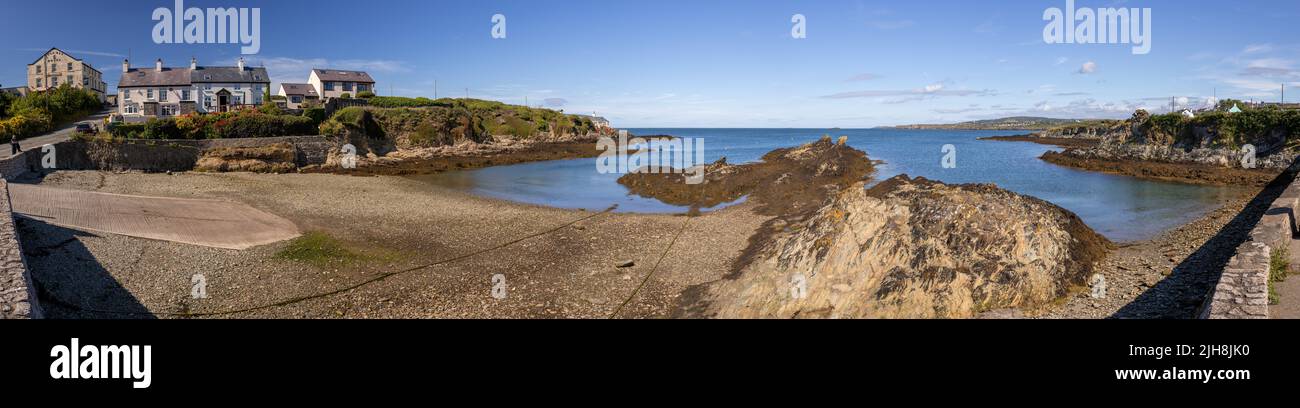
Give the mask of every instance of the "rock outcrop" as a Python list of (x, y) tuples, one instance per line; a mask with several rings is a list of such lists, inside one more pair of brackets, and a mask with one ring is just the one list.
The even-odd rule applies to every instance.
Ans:
[(685, 184), (685, 175), (678, 173), (668, 172), (654, 173), (636, 172), (621, 176), (618, 182), (628, 188), (630, 193), (676, 205), (706, 208), (733, 201), (746, 196), (760, 204), (759, 211), (764, 214), (790, 217), (805, 214), (821, 207), (829, 195), (862, 180), (874, 171), (873, 165), (865, 153), (848, 146), (843, 138), (837, 143), (827, 136), (815, 142), (791, 148), (777, 149), (763, 156), (762, 161), (737, 165), (730, 164), (723, 158), (704, 167), (702, 184)]
[(764, 318), (968, 318), (986, 310), (1014, 308), (1031, 310), (1048, 304), (1085, 285), (1095, 262), (1103, 258), (1111, 243), (1091, 230), (1073, 213), (1041, 200), (1009, 192), (991, 185), (951, 185), (899, 176), (868, 189), (861, 183), (841, 190), (829, 203), (802, 222), (783, 226), (778, 232), (754, 241), (739, 269), (727, 278), (690, 289), (683, 297), (678, 314), (685, 317)]
[(232, 172), (239, 171), (265, 173), (284, 173), (293, 172), (298, 169), (296, 162), (296, 151), (293, 145), (289, 143), (279, 143), (270, 145), (251, 147), (226, 147), (209, 149), (198, 159), (194, 167), (194, 171), (217, 172)]

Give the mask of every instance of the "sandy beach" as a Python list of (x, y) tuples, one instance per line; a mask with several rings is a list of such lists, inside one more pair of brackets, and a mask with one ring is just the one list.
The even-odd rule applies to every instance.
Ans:
[[(139, 195), (237, 200), (293, 221), (301, 231), (319, 231), (336, 238), (362, 259), (323, 268), (275, 256), (288, 242), (235, 251), (112, 235), (88, 234), (21, 218), (24, 250), (44, 292), (48, 313), (54, 318), (185, 318), (189, 312), (207, 318), (643, 318), (667, 317), (679, 293), (689, 286), (720, 279), (766, 217), (755, 214), (751, 205), (745, 204), (691, 218), (680, 215), (607, 213), (603, 209), (563, 210), (485, 199), (395, 176), (361, 177), (315, 174), (188, 173), (162, 174), (61, 171), (45, 177), (42, 186)], [(190, 299), (194, 274), (203, 274), (207, 283), (207, 299)], [(495, 274), (505, 275), (505, 298), (491, 296)], [(651, 270), (677, 232), (682, 234), (651, 276)], [(383, 274), (411, 269), (405, 272), (375, 280)], [(635, 266), (619, 268), (626, 261), (633, 261)]]

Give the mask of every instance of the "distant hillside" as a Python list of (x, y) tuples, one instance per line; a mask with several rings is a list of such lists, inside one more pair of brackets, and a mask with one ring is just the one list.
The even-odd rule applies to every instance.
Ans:
[(1010, 117), (1005, 118), (964, 122), (951, 124), (922, 124), (897, 126), (898, 129), (930, 129), (953, 130), (1045, 130), (1060, 126), (1087, 122), (1091, 120), (1071, 119), (1061, 119), (1037, 117)]

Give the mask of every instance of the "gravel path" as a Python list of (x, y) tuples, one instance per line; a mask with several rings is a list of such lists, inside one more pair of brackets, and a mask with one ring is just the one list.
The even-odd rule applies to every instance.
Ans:
[[(463, 255), (551, 229), (580, 218), (592, 217), (557, 231), (462, 260), (385, 278), (352, 290), (287, 305), (212, 317), (341, 318), (605, 318), (626, 301), (620, 318), (666, 317), (680, 292), (687, 287), (721, 278), (764, 219), (745, 204), (695, 218), (655, 273), (633, 299), (629, 299), (686, 218), (678, 215), (615, 214), (545, 208), (481, 198), (399, 177), (351, 177), (317, 174), (268, 175), (241, 173), (214, 174), (184, 173), (176, 175), (71, 171), (47, 175), (41, 185), (125, 194), (240, 201), (293, 221), (301, 231), (324, 231), (360, 253), (385, 254), (344, 266), (322, 268), (274, 257), (288, 243), (277, 243), (239, 251), (209, 248), (107, 234), (84, 233), (31, 220), (20, 220), (23, 242), (49, 315), (56, 318), (110, 318), (177, 317), (167, 313), (214, 312), (236, 310), (345, 288), (386, 273)], [(505, 275), (505, 299), (491, 296), (495, 274)], [(207, 298), (192, 298), (196, 274), (206, 281)], [(629, 259), (635, 266), (615, 267)]]

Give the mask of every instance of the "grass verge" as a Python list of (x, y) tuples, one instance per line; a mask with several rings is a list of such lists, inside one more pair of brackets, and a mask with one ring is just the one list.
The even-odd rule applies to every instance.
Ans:
[(1280, 300), (1279, 296), (1275, 288), (1275, 283), (1285, 281), (1289, 274), (1289, 254), (1287, 248), (1281, 248), (1272, 252), (1270, 257), (1269, 280), (1268, 289), (1270, 305), (1277, 305)]

